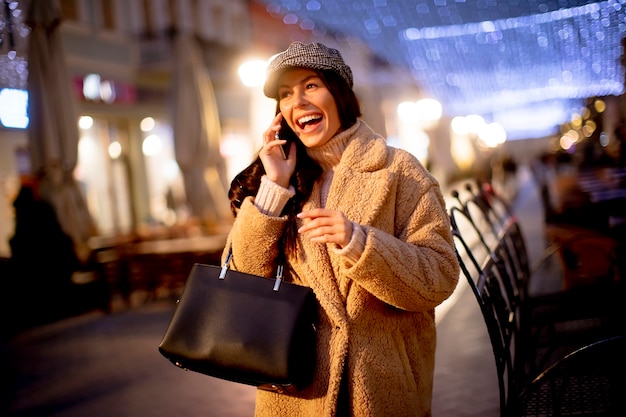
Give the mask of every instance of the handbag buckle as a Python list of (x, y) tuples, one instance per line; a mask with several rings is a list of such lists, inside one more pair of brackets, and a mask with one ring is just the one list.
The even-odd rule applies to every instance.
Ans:
[(279, 265), (278, 266), (276, 274), (276, 279), (274, 284), (273, 291), (279, 291), (280, 286), (283, 278), (283, 264)]

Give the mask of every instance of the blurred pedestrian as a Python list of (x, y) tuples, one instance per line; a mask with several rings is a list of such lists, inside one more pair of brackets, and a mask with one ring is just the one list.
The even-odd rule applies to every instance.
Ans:
[[(34, 321), (21, 323), (21, 325), (37, 324), (36, 321), (50, 321), (66, 315), (71, 307), (72, 274), (82, 266), (77, 256), (71, 239), (62, 229), (53, 207), (39, 196), (37, 183), (22, 185), (13, 205), (15, 209), (15, 233), (9, 240), (11, 255), (13, 289), (11, 302), (17, 302), (16, 310), (24, 310), (25, 315), (15, 315), (16, 319)], [(40, 317), (35, 317), (35, 312), (42, 313)]]
[(236, 218), (228, 239), (232, 248), (234, 269), (269, 277), (276, 271), (278, 254), (285, 254), (286, 279), (312, 288), (319, 303), (319, 323), (317, 327), (317, 364), (313, 382), (302, 390), (287, 394), (258, 390), (255, 415), (259, 417), (402, 416), (430, 416), (436, 339), (434, 308), (450, 296), (457, 284), (459, 269), (450, 231), (449, 219), (439, 184), (414, 156), (405, 151), (391, 147), (361, 119), (360, 105), (354, 93), (352, 72), (338, 51), (318, 43), (305, 44), (296, 42), (270, 62), (264, 89), (265, 95), (277, 100), (277, 113), (263, 136), (263, 146), (254, 162), (233, 179), (229, 195)]

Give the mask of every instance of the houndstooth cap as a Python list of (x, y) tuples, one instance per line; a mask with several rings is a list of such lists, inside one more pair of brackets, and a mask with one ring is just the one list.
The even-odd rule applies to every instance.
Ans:
[(284, 69), (292, 67), (296, 67), (307, 68), (317, 70), (333, 70), (344, 79), (351, 88), (353, 87), (353, 76), (350, 67), (346, 65), (339, 51), (328, 47), (320, 43), (310, 43), (306, 44), (299, 42), (293, 42), (288, 49), (275, 56), (268, 66), (266, 80), (263, 89), (265, 95), (270, 98), (278, 99), (278, 88), (277, 84), (278, 78)]

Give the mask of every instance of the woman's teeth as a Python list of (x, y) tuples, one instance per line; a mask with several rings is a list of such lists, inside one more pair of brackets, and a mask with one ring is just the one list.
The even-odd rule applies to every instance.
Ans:
[(298, 124), (303, 127), (312, 122), (315, 122), (321, 119), (321, 116), (317, 115), (308, 115), (310, 116), (305, 116), (299, 119), (298, 120)]

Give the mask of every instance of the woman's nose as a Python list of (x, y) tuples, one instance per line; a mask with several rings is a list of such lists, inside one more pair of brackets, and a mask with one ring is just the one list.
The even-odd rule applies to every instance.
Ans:
[(297, 107), (307, 103), (306, 96), (304, 92), (305, 91), (299, 91), (294, 93), (293, 100), (293, 105)]

